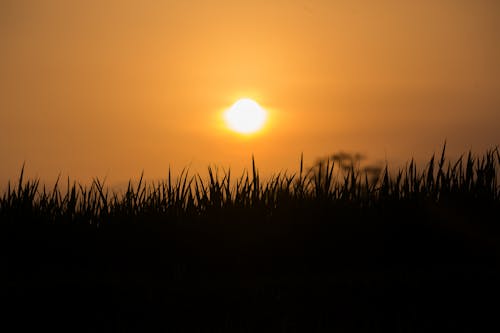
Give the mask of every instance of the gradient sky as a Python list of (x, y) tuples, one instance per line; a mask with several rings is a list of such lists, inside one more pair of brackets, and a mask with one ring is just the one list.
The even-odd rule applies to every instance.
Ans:
[[(0, 183), (16, 178), (24, 161), (29, 174), (53, 182), (59, 173), (86, 183), (92, 177), (107, 177), (112, 183), (136, 177), (143, 171), (148, 178), (163, 178), (169, 165), (175, 170), (187, 166), (196, 171), (211, 164), (238, 169), (250, 164), (252, 152), (263, 172), (297, 169), (302, 151), (307, 162), (338, 151), (361, 152), (374, 159), (402, 162), (412, 157), (427, 158), (447, 139), (451, 155), (472, 149), (481, 152), (500, 143), (500, 2), (495, 0), (349, 1), (324, 0), (178, 1), (128, 0), (110, 1), (0, 0)], [(262, 133), (246, 139), (227, 131), (221, 122), (221, 112), (242, 96), (253, 98), (269, 111), (270, 122)]]

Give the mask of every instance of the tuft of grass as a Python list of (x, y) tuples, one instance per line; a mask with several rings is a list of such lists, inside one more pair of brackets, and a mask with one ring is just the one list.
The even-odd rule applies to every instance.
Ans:
[(208, 167), (208, 180), (204, 180), (199, 174), (190, 175), (188, 169), (183, 169), (179, 176), (174, 178), (169, 170), (166, 180), (146, 185), (142, 173), (137, 185), (128, 184), (127, 190), (121, 195), (109, 191), (104, 182), (96, 178), (88, 188), (68, 179), (64, 192), (58, 178), (52, 190), (40, 185), (40, 180), (24, 180), (24, 164), (16, 185), (8, 184), (7, 189), (0, 198), (0, 223), (14, 223), (18, 221), (41, 221), (51, 223), (80, 223), (98, 225), (105, 223), (118, 223), (144, 217), (162, 220), (174, 219), (179, 220), (192, 217), (242, 212), (263, 218), (285, 212), (290, 213), (300, 208), (310, 211), (347, 205), (352, 208), (363, 207), (375, 207), (389, 203), (427, 202), (438, 203), (446, 202), (467, 203), (499, 203), (500, 189), (498, 182), (500, 155), (498, 148), (492, 149), (481, 156), (476, 156), (470, 152), (454, 161), (446, 160), (446, 143), (438, 159), (433, 156), (424, 168), (419, 169), (413, 159), (404, 167), (392, 174), (387, 166), (374, 175), (374, 170), (358, 170), (353, 163), (348, 167), (339, 162), (338, 157), (321, 161), (313, 168), (305, 171), (302, 155), (298, 174), (277, 173), (265, 182), (261, 181), (253, 155), (251, 173), (246, 171), (236, 179), (232, 178), (231, 171)]

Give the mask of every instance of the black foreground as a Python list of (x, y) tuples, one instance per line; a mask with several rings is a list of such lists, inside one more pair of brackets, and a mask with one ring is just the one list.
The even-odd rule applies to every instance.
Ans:
[(426, 331), (438, 329), (473, 330), (495, 324), (499, 309), (498, 300), (500, 233), (495, 219), (499, 210), (498, 203), (471, 208), (430, 205), (401, 207), (400, 203), (392, 207), (353, 210), (344, 208), (310, 211), (293, 210), (274, 217), (256, 221), (251, 211), (239, 216), (226, 216), (220, 212), (213, 216), (185, 221), (130, 220), (125, 223), (96, 226), (87, 225), (18, 223), (1, 226), (2, 302), (6, 309), (4, 322), (20, 329), (30, 327), (92, 331), (251, 332), (330, 332), (337, 329), (352, 331)]

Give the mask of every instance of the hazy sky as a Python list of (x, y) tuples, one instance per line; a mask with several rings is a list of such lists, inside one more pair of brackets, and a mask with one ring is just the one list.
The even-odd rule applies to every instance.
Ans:
[[(500, 143), (500, 0), (349, 1), (323, 0), (230, 0), (112, 1), (0, 0), (0, 179), (2, 183), (17, 176), (22, 163), (26, 162), (28, 173), (53, 181), (59, 173), (84, 182), (93, 177), (108, 177), (112, 182), (137, 177), (143, 169), (148, 178), (164, 177), (170, 164), (175, 170), (189, 165), (194, 170), (213, 164), (237, 169), (249, 164), (254, 152), (258, 166), (265, 172), (296, 168), (302, 151), (307, 161), (339, 151), (362, 152), (375, 159), (397, 161), (430, 156), (447, 138), (451, 154), (472, 149), (479, 152)], [(263, 132), (246, 139), (232, 133), (223, 127), (220, 113), (240, 97), (252, 97), (269, 111), (269, 123)]]

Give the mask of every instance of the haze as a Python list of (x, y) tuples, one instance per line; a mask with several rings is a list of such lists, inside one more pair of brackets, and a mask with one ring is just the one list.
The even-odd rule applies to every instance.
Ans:
[[(169, 166), (177, 170), (188, 165), (195, 172), (211, 164), (239, 169), (250, 165), (252, 153), (263, 172), (297, 169), (301, 152), (309, 164), (315, 159), (338, 151), (359, 152), (372, 158), (400, 162), (410, 158), (427, 159), (447, 139), (450, 155), (473, 149), (478, 152), (500, 144), (500, 2), (494, 0), (370, 1), (264, 1), (188, 1), (70, 1), (0, 0), (0, 183), (16, 178), (24, 161), (29, 174), (53, 182), (59, 173), (86, 183), (93, 177), (107, 177), (111, 183), (137, 177), (143, 169), (147, 178), (164, 178)], [(238, 137), (223, 127), (220, 116), (223, 110), (243, 96), (254, 99), (269, 111), (269, 124), (263, 132), (249, 139)]]

